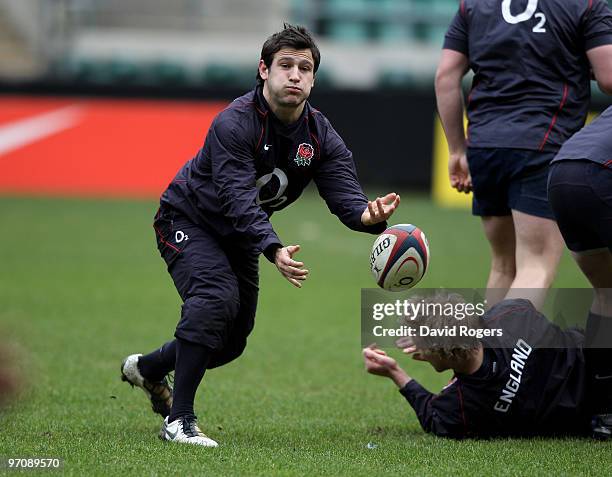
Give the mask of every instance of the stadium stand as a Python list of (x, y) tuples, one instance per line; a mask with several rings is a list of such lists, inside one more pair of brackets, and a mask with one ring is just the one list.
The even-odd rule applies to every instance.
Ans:
[(2, 77), (17, 80), (40, 75), (44, 73), (45, 66), (44, 59), (39, 54), (38, 50), (41, 43), (38, 33), (26, 19), (38, 19), (41, 12), (37, 9), (31, 12), (29, 8), (35, 5), (27, 5), (28, 1), (24, 0), (20, 7), (9, 9), (9, 2), (0, 3), (0, 69)]
[(214, 87), (222, 86), (241, 87), (251, 85), (253, 80), (253, 59), (266, 35), (279, 29), (284, 21), (303, 24), (318, 36), (324, 55), (319, 85), (355, 89), (382, 87), (401, 88), (430, 87), (446, 28), (458, 8), (458, 0), (257, 0), (128, 0), (0, 0), (0, 80), (15, 78), (49, 78), (95, 85), (136, 85)]
[[(95, 85), (185, 85), (212, 87), (222, 84), (242, 87), (252, 83), (252, 59), (265, 35), (278, 30), (284, 21), (305, 24), (318, 36), (326, 55), (319, 84), (361, 89), (391, 82), (397, 87), (421, 83), (432, 78), (443, 31), (458, 4), (455, 0), (262, 0), (255, 2), (244, 0), (107, 0), (103, 1), (85, 0), (0, 0), (0, 50), (0, 79), (7, 79), (17, 71), (34, 78), (38, 76)], [(356, 57), (363, 63), (363, 71), (352, 71)], [(45, 33), (37, 38), (35, 31)], [(394, 65), (399, 65), (399, 71), (394, 71)]]

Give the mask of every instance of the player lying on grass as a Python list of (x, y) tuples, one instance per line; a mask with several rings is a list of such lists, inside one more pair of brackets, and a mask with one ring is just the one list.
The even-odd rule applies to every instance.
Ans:
[[(329, 209), (351, 230), (376, 234), (385, 230), (387, 220), (399, 204), (399, 195), (392, 193), (369, 203), (358, 181), (352, 154), (324, 116), (307, 102), (320, 61), (320, 53), (310, 34), (304, 28), (286, 25), (284, 30), (272, 36), (264, 43), (257, 73), (257, 85), (253, 90), (232, 102), (212, 123), (203, 147), (194, 159), (187, 162), (163, 194), (154, 225), (159, 249), (183, 301), (181, 316), (172, 341), (144, 356), (134, 354), (127, 357), (121, 368), (123, 379), (143, 389), (150, 398), (155, 411), (164, 417), (160, 437), (165, 440), (214, 447), (218, 443), (203, 434), (196, 424), (194, 398), (205, 371), (228, 363), (241, 355), (253, 328), (258, 295), (258, 276), (259, 256), (263, 254), (291, 284), (299, 288), (309, 275), (303, 263), (295, 260), (300, 245), (284, 246), (270, 223), (270, 216), (297, 200), (310, 182), (314, 181)], [(173, 395), (165, 376), (173, 370), (175, 374)]]
[[(454, 371), (454, 379), (438, 394), (430, 393), (404, 371), (397, 362), (383, 351), (373, 346), (363, 350), (367, 372), (390, 378), (413, 408), (423, 429), (436, 435), (455, 438), (516, 436), (587, 435), (591, 433), (600, 438), (609, 436), (611, 423), (610, 415), (601, 415), (596, 422), (592, 422), (592, 398), (598, 393), (598, 381), (589, 375), (583, 350), (584, 334), (576, 329), (562, 330), (539, 313), (528, 300), (514, 299), (503, 301), (490, 309), (483, 318), (475, 317), (459, 321), (449, 315), (418, 317), (409, 324), (417, 329), (422, 325), (438, 330), (464, 326), (474, 329), (502, 330), (502, 335), (482, 338), (442, 336), (416, 336), (412, 338), (399, 338), (397, 345), (414, 359), (429, 362), (436, 371), (441, 372), (450, 369)], [(436, 302), (458, 302), (457, 294), (441, 298), (435, 297)]]

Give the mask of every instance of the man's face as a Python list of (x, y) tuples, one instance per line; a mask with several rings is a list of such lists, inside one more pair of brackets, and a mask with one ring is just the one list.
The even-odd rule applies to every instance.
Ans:
[(259, 67), (260, 76), (265, 82), (264, 86), (267, 90), (271, 102), (276, 103), (272, 106), (289, 107), (299, 107), (309, 96), (314, 83), (314, 62), (311, 49), (297, 50), (286, 48), (275, 53), (270, 69), (261, 59)]
[(438, 372), (442, 372), (451, 369), (451, 365), (447, 360), (442, 358), (436, 353), (432, 352), (429, 350), (418, 350), (412, 355), (413, 359), (421, 361), (429, 362), (432, 367)]

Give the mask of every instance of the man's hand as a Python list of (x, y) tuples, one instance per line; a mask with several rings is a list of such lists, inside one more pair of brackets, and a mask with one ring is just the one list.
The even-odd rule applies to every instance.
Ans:
[(421, 353), (414, 344), (412, 337), (400, 337), (395, 343), (398, 348), (402, 350), (402, 352), (408, 355), (412, 355), (412, 358), (416, 360), (424, 361), (426, 360), (421, 357)]
[(371, 374), (386, 377), (391, 377), (392, 372), (400, 368), (399, 367), (396, 361), (387, 355), (384, 351), (377, 348), (368, 347), (363, 349), (363, 354), (365, 362), (366, 371)]
[(368, 226), (383, 222), (390, 218), (400, 203), (400, 196), (395, 193), (390, 193), (383, 197), (379, 197), (374, 201), (369, 201), (367, 207), (362, 214), (361, 221), (363, 225)]
[(365, 362), (365, 368), (368, 373), (389, 378), (393, 380), (399, 388), (404, 387), (411, 379), (399, 366), (395, 360), (387, 355), (384, 351), (372, 346), (363, 349), (363, 354)]
[(280, 273), (291, 283), (300, 289), (302, 286), (301, 282), (307, 279), (309, 272), (307, 269), (303, 269), (304, 263), (293, 260), (292, 256), (300, 250), (300, 245), (293, 245), (277, 249), (275, 255), (275, 264)]
[(460, 192), (469, 193), (472, 189), (472, 181), (465, 152), (458, 154), (450, 154), (448, 166), (449, 170), (449, 175), (451, 186)]

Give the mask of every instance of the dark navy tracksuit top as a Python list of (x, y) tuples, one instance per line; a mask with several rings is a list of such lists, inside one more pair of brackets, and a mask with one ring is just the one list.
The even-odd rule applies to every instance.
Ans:
[(430, 393), (413, 379), (400, 391), (414, 409), (423, 429), (435, 435), (454, 438), (550, 435), (584, 435), (590, 431), (590, 414), (587, 398), (588, 375), (583, 350), (584, 334), (577, 330), (562, 330), (539, 313), (527, 299), (504, 300), (490, 309), (484, 317), (488, 328), (503, 330), (503, 336), (483, 338), (484, 360), (480, 369), (472, 375), (456, 374), (453, 380), (438, 394)]
[(273, 114), (263, 96), (262, 89), (258, 87), (235, 100), (215, 118), (209, 130), (203, 147), (196, 156), (185, 164), (160, 198), (162, 206), (168, 206), (182, 213), (195, 223), (213, 230), (220, 235), (240, 234), (248, 239), (249, 247), (258, 253), (263, 252), (272, 262), (273, 251), (282, 244), (268, 219), (273, 213), (288, 206), (300, 196), (312, 179), (331, 212), (337, 216), (348, 227), (357, 231), (380, 233), (386, 228), (386, 222), (367, 227), (361, 223), (361, 216), (367, 206), (367, 200), (358, 181), (352, 154), (326, 118), (306, 102), (303, 113), (297, 122), (285, 126)]
[(553, 162), (569, 160), (587, 160), (601, 164), (607, 167), (612, 167), (612, 106), (607, 108), (604, 112), (589, 125), (577, 133), (569, 140), (563, 146), (553, 161)]

